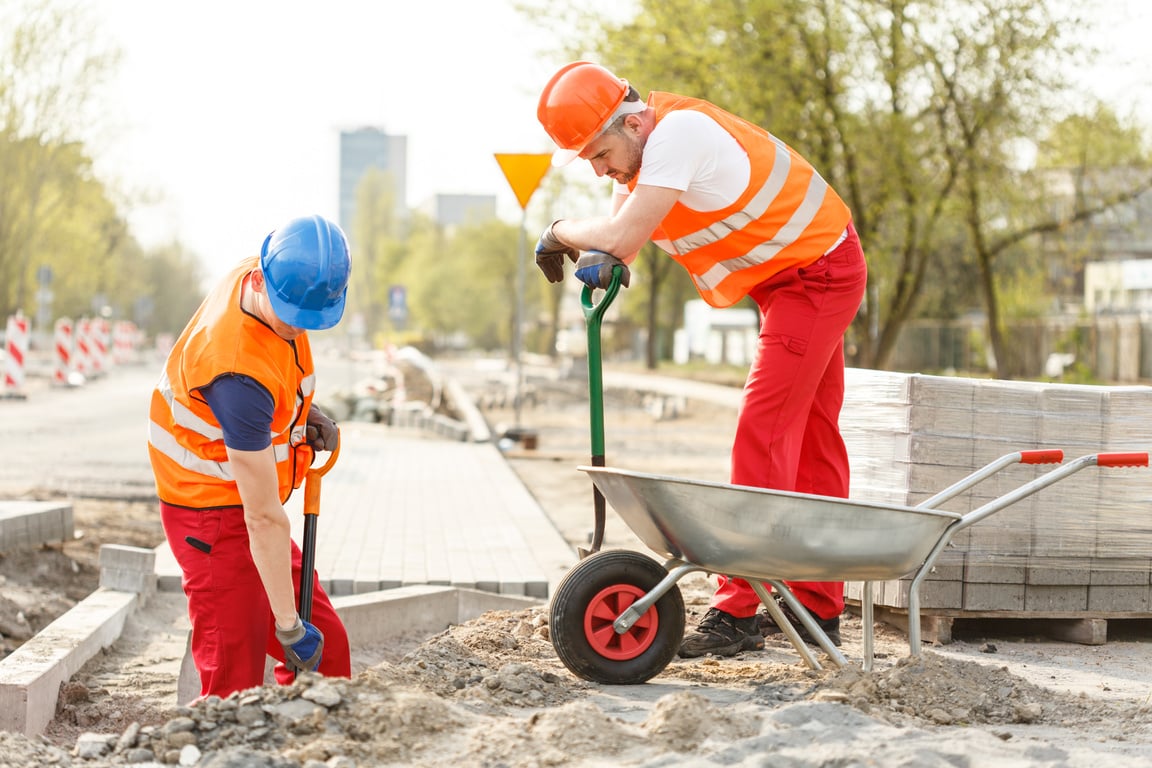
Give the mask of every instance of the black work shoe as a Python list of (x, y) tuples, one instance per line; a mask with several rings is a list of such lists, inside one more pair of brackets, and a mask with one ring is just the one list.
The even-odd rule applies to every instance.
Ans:
[(710, 608), (698, 625), (696, 631), (685, 637), (679, 650), (679, 656), (683, 658), (692, 658), (712, 654), (720, 656), (732, 656), (742, 651), (764, 649), (764, 640), (760, 630), (757, 616), (739, 619), (717, 608)]
[[(833, 645), (837, 647), (841, 646), (842, 642), (839, 630), (840, 622), (839, 616), (828, 619), (822, 619), (810, 612), (817, 625), (824, 631)], [(786, 618), (797, 630), (801, 639), (810, 644), (818, 645), (785, 601), (777, 599), (777, 603)], [(782, 633), (782, 630), (766, 610), (757, 615), (761, 633), (765, 636)]]

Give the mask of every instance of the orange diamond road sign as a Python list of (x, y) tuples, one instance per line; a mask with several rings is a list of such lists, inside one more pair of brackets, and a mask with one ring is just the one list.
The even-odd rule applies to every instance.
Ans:
[(551, 154), (506, 154), (496, 153), (495, 157), (519, 202), (523, 210), (527, 206), (528, 202), (551, 165)]

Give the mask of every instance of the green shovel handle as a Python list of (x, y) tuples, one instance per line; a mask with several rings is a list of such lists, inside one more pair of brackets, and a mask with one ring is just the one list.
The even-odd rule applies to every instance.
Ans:
[[(591, 465), (601, 467), (605, 465), (604, 408), (602, 366), (601, 327), (604, 314), (620, 290), (624, 268), (621, 264), (612, 267), (612, 275), (609, 285), (600, 301), (593, 304), (593, 287), (585, 285), (581, 294), (581, 304), (587, 327), (587, 349), (591, 439)], [(590, 553), (599, 551), (602, 543), (605, 524), (605, 500), (599, 489), (593, 486), (595, 526)]]

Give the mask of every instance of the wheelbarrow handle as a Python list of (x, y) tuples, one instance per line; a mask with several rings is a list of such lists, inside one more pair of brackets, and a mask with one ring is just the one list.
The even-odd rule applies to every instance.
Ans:
[(1064, 451), (1058, 449), (1044, 449), (1040, 450), (1028, 450), (1019, 452), (1020, 457), (1019, 461), (1023, 464), (1060, 464), (1063, 460)]
[(1116, 453), (1105, 453), (1097, 454), (1096, 461), (1097, 466), (1104, 467), (1145, 467), (1149, 466), (1149, 454), (1146, 452), (1120, 452)]
[[(1046, 472), (1035, 479), (967, 513), (947, 528), (914, 576), (910, 585), (908, 602), (909, 630), (909, 642), (913, 655), (919, 655), (920, 633), (919, 623), (920, 607), (920, 585), (931, 570), (938, 556), (950, 542), (956, 533), (986, 518), (992, 514), (1087, 467), (1149, 467), (1149, 454), (1145, 452), (1127, 452), (1123, 453), (1105, 453), (1084, 455), (1066, 464)], [(1004, 458), (988, 467), (1000, 467), (1008, 456)]]

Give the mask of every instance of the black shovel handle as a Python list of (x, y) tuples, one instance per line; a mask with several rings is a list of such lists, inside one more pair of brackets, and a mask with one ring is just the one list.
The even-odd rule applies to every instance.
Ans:
[(305, 475), (304, 502), (304, 531), (302, 549), (298, 613), (303, 621), (310, 621), (314, 594), (316, 529), (319, 512), (319, 504), (322, 476), (331, 469), (339, 455), (340, 443), (339, 429), (337, 426), (337, 441), (326, 462), (320, 468), (310, 468)]

